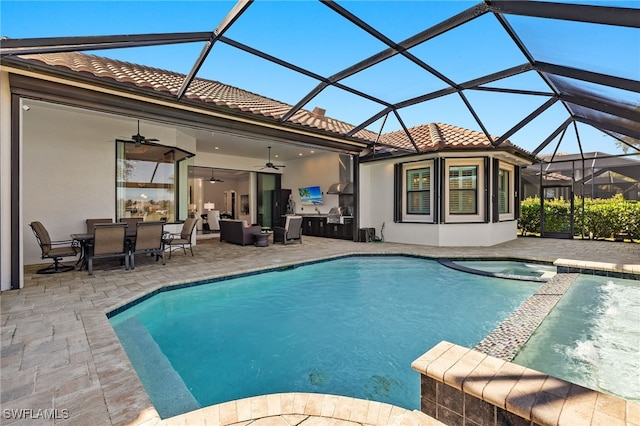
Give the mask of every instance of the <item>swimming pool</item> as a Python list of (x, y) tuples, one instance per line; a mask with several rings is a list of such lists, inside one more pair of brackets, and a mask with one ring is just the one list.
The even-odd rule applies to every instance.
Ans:
[(585, 275), (580, 275), (570, 288), (516, 356), (513, 362), (595, 390), (615, 395), (630, 400), (640, 401), (640, 281)]
[(410, 367), (413, 360), (443, 339), (471, 348), (540, 287), (539, 283), (519, 282), (467, 274), (446, 268), (431, 260), (400, 256), (356, 256), (301, 266), (281, 271), (258, 274), (160, 293), (109, 319), (159, 414), (164, 418), (200, 407), (235, 399), (278, 392), (310, 392), (336, 394), (390, 403), (404, 408), (417, 409), (420, 405), (420, 378)]

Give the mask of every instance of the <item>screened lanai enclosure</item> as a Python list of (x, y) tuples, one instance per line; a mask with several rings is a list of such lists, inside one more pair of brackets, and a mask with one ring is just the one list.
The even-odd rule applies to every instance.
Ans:
[[(1, 65), (26, 76), (31, 72), (57, 77), (71, 77), (89, 85), (96, 83), (104, 94), (111, 89), (176, 105), (173, 119), (198, 131), (211, 131), (205, 121), (196, 122), (184, 112), (196, 106), (211, 113), (258, 120), (265, 137), (271, 137), (274, 127), (306, 132), (326, 148), (355, 156), (359, 164), (450, 149), (460, 155), (463, 147), (474, 145), (478, 140), (464, 135), (466, 130), (483, 136), (496, 151), (513, 144), (534, 157), (536, 164), (523, 168), (517, 201), (533, 195), (541, 198), (606, 197), (620, 193), (626, 200), (638, 200), (638, 163), (640, 156), (640, 3), (636, 1), (439, 1), (312, 1), (280, 2), (241, 0), (237, 2), (118, 2), (117, 16), (132, 19), (106, 19), (113, 11), (109, 2), (56, 2), (56, 13), (63, 17), (65, 7), (74, 8), (73, 22), (60, 18), (56, 33), (42, 33), (37, 26), (16, 23), (48, 18), (38, 7), (22, 8), (20, 3), (4, 2), (2, 14), (25, 18), (3, 22), (0, 47)], [(457, 147), (438, 146), (440, 123), (462, 129)], [(237, 88), (274, 101), (256, 104), (249, 97), (241, 104), (224, 100)], [(147, 119), (153, 114), (145, 105), (117, 100), (112, 103)], [(152, 72), (139, 74), (135, 64), (171, 74), (170, 82), (157, 80)], [(221, 82), (225, 88), (217, 100), (206, 99), (209, 82)], [(104, 57), (131, 64), (127, 73), (108, 68)], [(23, 84), (15, 95), (38, 99), (27, 83)], [(95, 109), (101, 108), (97, 94), (89, 94), (84, 103)], [(61, 60), (56, 54), (82, 51), (83, 58)], [(431, 123), (431, 144), (424, 144), (423, 125)], [(236, 124), (223, 129), (228, 134), (238, 131)], [(18, 147), (20, 135), (15, 131), (11, 141)], [(84, 65), (93, 61), (97, 70)]]
[[(508, 140), (535, 154), (551, 154), (543, 160), (553, 162), (559, 152), (584, 156), (584, 152), (598, 152), (607, 155), (638, 155), (640, 135), (640, 13), (638, 1), (605, 1), (560, 3), (541, 1), (438, 2), (434, 1), (388, 2), (256, 2), (244, 0), (237, 2), (194, 2), (183, 8), (182, 3), (162, 2), (146, 7), (143, 24), (132, 27), (129, 19), (110, 21), (99, 29), (94, 18), (61, 26), (58, 33), (25, 38), (18, 34), (2, 34), (1, 61), (19, 64), (26, 55), (70, 51), (81, 51), (156, 67), (182, 74), (174, 87), (164, 88), (167, 95), (186, 102), (200, 78), (212, 79), (282, 101), (290, 107), (270, 112), (276, 122), (298, 124), (295, 119), (302, 108), (321, 111), (329, 117), (352, 125), (317, 126), (347, 139), (365, 140), (371, 149), (369, 155), (401, 155), (422, 150), (409, 129), (425, 122), (443, 122), (484, 133), (496, 147)], [(404, 144), (387, 150), (378, 135), (395, 130), (404, 131)], [(154, 15), (189, 16), (188, 20), (176, 20), (172, 33), (154, 22)], [(93, 14), (100, 14), (104, 4), (73, 5), (86, 8)], [(127, 17), (127, 3), (121, 4), (120, 14)]]

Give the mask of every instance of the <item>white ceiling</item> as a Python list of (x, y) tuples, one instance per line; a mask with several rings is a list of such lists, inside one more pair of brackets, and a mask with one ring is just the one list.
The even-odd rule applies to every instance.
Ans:
[[(268, 147), (271, 147), (271, 162), (277, 164), (309, 156), (316, 155), (323, 151), (300, 144), (286, 143), (253, 135), (240, 134), (217, 130), (208, 130), (175, 125), (170, 123), (159, 122), (148, 120), (140, 120), (140, 134), (148, 138), (156, 138), (160, 140), (156, 143), (162, 144), (161, 133), (174, 134), (176, 130), (196, 139), (196, 151), (229, 156), (236, 156), (256, 159), (256, 167), (254, 171), (270, 172), (268, 168), (261, 170), (260, 166), (267, 162), (269, 154)], [(75, 117), (89, 116), (108, 117), (114, 125), (111, 134), (105, 136), (105, 142), (114, 138), (129, 139), (138, 131), (138, 120), (134, 117), (127, 117), (63, 105), (28, 99), (24, 99), (23, 104), (31, 108), (58, 109), (72, 111)], [(247, 171), (216, 169), (215, 178), (231, 178), (245, 175)], [(193, 177), (211, 178), (211, 169), (204, 167), (193, 167)], [(76, 119), (73, 125), (82, 126), (82, 119)]]

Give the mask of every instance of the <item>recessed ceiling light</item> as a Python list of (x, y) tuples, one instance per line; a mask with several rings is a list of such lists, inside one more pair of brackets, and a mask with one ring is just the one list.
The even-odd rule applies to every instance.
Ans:
[(213, 149), (217, 150), (221, 149), (217, 146)]
[(303, 156), (303, 154), (301, 153), (297, 154), (300, 156)]
[(316, 152), (313, 150), (311, 150), (310, 153), (312, 153), (312, 154)]

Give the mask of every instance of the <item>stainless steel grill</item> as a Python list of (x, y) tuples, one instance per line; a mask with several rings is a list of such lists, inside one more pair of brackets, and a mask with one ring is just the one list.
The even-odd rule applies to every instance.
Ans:
[(352, 217), (352, 212), (350, 207), (332, 207), (328, 213), (327, 223), (343, 223), (344, 217)]

